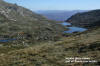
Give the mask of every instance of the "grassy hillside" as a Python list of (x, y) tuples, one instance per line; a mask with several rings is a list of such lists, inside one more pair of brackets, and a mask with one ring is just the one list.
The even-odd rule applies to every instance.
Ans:
[[(55, 42), (42, 43), (38, 44), (35, 45), (30, 47), (18, 50), (12, 50), (7, 53), (5, 53), (1, 52), (0, 57), (0, 65), (3, 66), (98, 66), (100, 65), (99, 61), (100, 63), (100, 50), (99, 52), (100, 48), (100, 28), (94, 28), (96, 29), (85, 32), (84, 33), (71, 36), (70, 37), (62, 38), (62, 40)], [(65, 63), (65, 58), (67, 58), (68, 57), (88, 57), (92, 59), (92, 60), (96, 60), (99, 62), (95, 63)], [(2, 52), (2, 49), (1, 50)]]
[(72, 25), (76, 26), (89, 28), (97, 26), (100, 26), (100, 9), (96, 9), (98, 10), (94, 10), (82, 13), (78, 13), (69, 18), (66, 22), (70, 22)]
[(0, 0), (0, 35), (7, 35), (7, 36), (16, 38), (16, 35), (17, 37), (20, 33), (22, 35), (21, 37), (29, 38), (33, 40), (33, 41), (36, 40), (54, 40), (56, 36), (57, 37), (58, 35), (62, 35), (60, 34), (64, 31), (64, 27), (59, 24), (58, 25), (56, 21), (54, 21), (48, 20), (44, 17), (41, 15), (35, 13), (23, 7), (16, 5), (18, 4), (13, 4), (7, 3), (2, 0)]

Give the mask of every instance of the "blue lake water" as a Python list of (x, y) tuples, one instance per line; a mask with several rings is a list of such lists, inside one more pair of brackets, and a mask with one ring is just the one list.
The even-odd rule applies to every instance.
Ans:
[[(83, 32), (87, 30), (86, 28), (82, 28), (74, 26), (70, 26), (72, 27), (66, 27), (70, 29), (68, 31), (64, 31), (64, 33), (68, 33), (79, 32)], [(61, 25), (67, 26), (71, 25), (71, 24), (67, 22), (64, 22), (60, 24), (63, 24)]]
[(87, 30), (88, 29), (77, 27), (67, 27), (70, 29), (68, 31), (64, 31), (64, 33), (68, 33), (79, 32), (83, 32)]
[(7, 42), (12, 41), (17, 39), (6, 39), (4, 40), (0, 40), (0, 42)]

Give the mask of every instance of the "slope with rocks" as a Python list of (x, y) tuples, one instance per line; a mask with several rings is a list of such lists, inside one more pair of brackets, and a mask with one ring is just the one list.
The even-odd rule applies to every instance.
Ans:
[(76, 26), (89, 28), (97, 26), (100, 26), (100, 10), (98, 9), (99, 10), (95, 10), (83, 13), (78, 13), (69, 18), (66, 22), (68, 22), (72, 23), (72, 25)]
[[(0, 30), (1, 28), (0, 33), (0, 35), (13, 35), (9, 37), (12, 37), (16, 35), (16, 34), (21, 33), (26, 34), (24, 35), (32, 37), (31, 39), (38, 40), (53, 40), (55, 36), (62, 35), (60, 34), (64, 31), (64, 27), (58, 24), (55, 23), (57, 22), (48, 20), (46, 18), (27, 9), (23, 7), (19, 6), (15, 4), (11, 4), (6, 2), (2, 0), (0, 0)], [(25, 37), (27, 38), (29, 37)]]

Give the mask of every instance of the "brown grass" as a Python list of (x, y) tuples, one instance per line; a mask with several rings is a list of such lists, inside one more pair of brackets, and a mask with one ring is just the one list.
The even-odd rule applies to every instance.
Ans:
[(100, 42), (100, 29), (95, 29), (97, 30), (94, 30), (85, 34), (78, 35), (64, 38), (63, 37), (61, 41), (54, 42), (42, 43), (26, 48), (22, 49), (9, 51), (8, 53), (1, 53), (0, 56), (0, 66), (99, 66), (99, 63), (65, 63), (66, 60), (64, 59), (67, 57), (88, 57), (98, 61), (100, 61), (100, 44), (99, 46)]

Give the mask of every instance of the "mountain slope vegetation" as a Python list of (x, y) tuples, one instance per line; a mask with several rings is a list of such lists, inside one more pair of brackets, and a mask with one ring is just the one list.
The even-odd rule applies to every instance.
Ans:
[(10, 35), (8, 34), (13, 35), (9, 37), (14, 37), (19, 34), (24, 35), (21, 37), (31, 38), (29, 39), (36, 40), (53, 40), (54, 38), (55, 37), (59, 35), (62, 35), (60, 34), (64, 31), (64, 27), (58, 24), (54, 21), (48, 20), (44, 17), (41, 15), (35, 13), (23, 7), (19, 6), (16, 4), (12, 4), (5, 2), (2, 0), (0, 0), (0, 30), (1, 28), (0, 32), (1, 30), (0, 34), (3, 35), (3, 34)]
[[(18, 50), (10, 51), (7, 53), (1, 53), (0, 56), (0, 64), (3, 66), (15, 66), (13, 65), (22, 66), (34, 66), (32, 65), (37, 66), (80, 66), (81, 65), (86, 66), (98, 66), (100, 65), (99, 60), (100, 62), (100, 53), (99, 55), (100, 51), (100, 28), (94, 28), (96, 29), (85, 32), (81, 34), (79, 34), (64, 38), (60, 41), (55, 42), (41, 43), (38, 45), (37, 43), (37, 45), (22, 49)], [(65, 63), (65, 58), (69, 58), (70, 57), (79, 57), (79, 58), (83, 57), (87, 57), (93, 59), (91, 60), (95, 60), (99, 62), (91, 63)]]
[(78, 13), (69, 18), (66, 22), (68, 22), (72, 23), (72, 25), (76, 26), (89, 28), (97, 26), (100, 26), (100, 9), (96, 10), (94, 10), (87, 12), (82, 13)]

